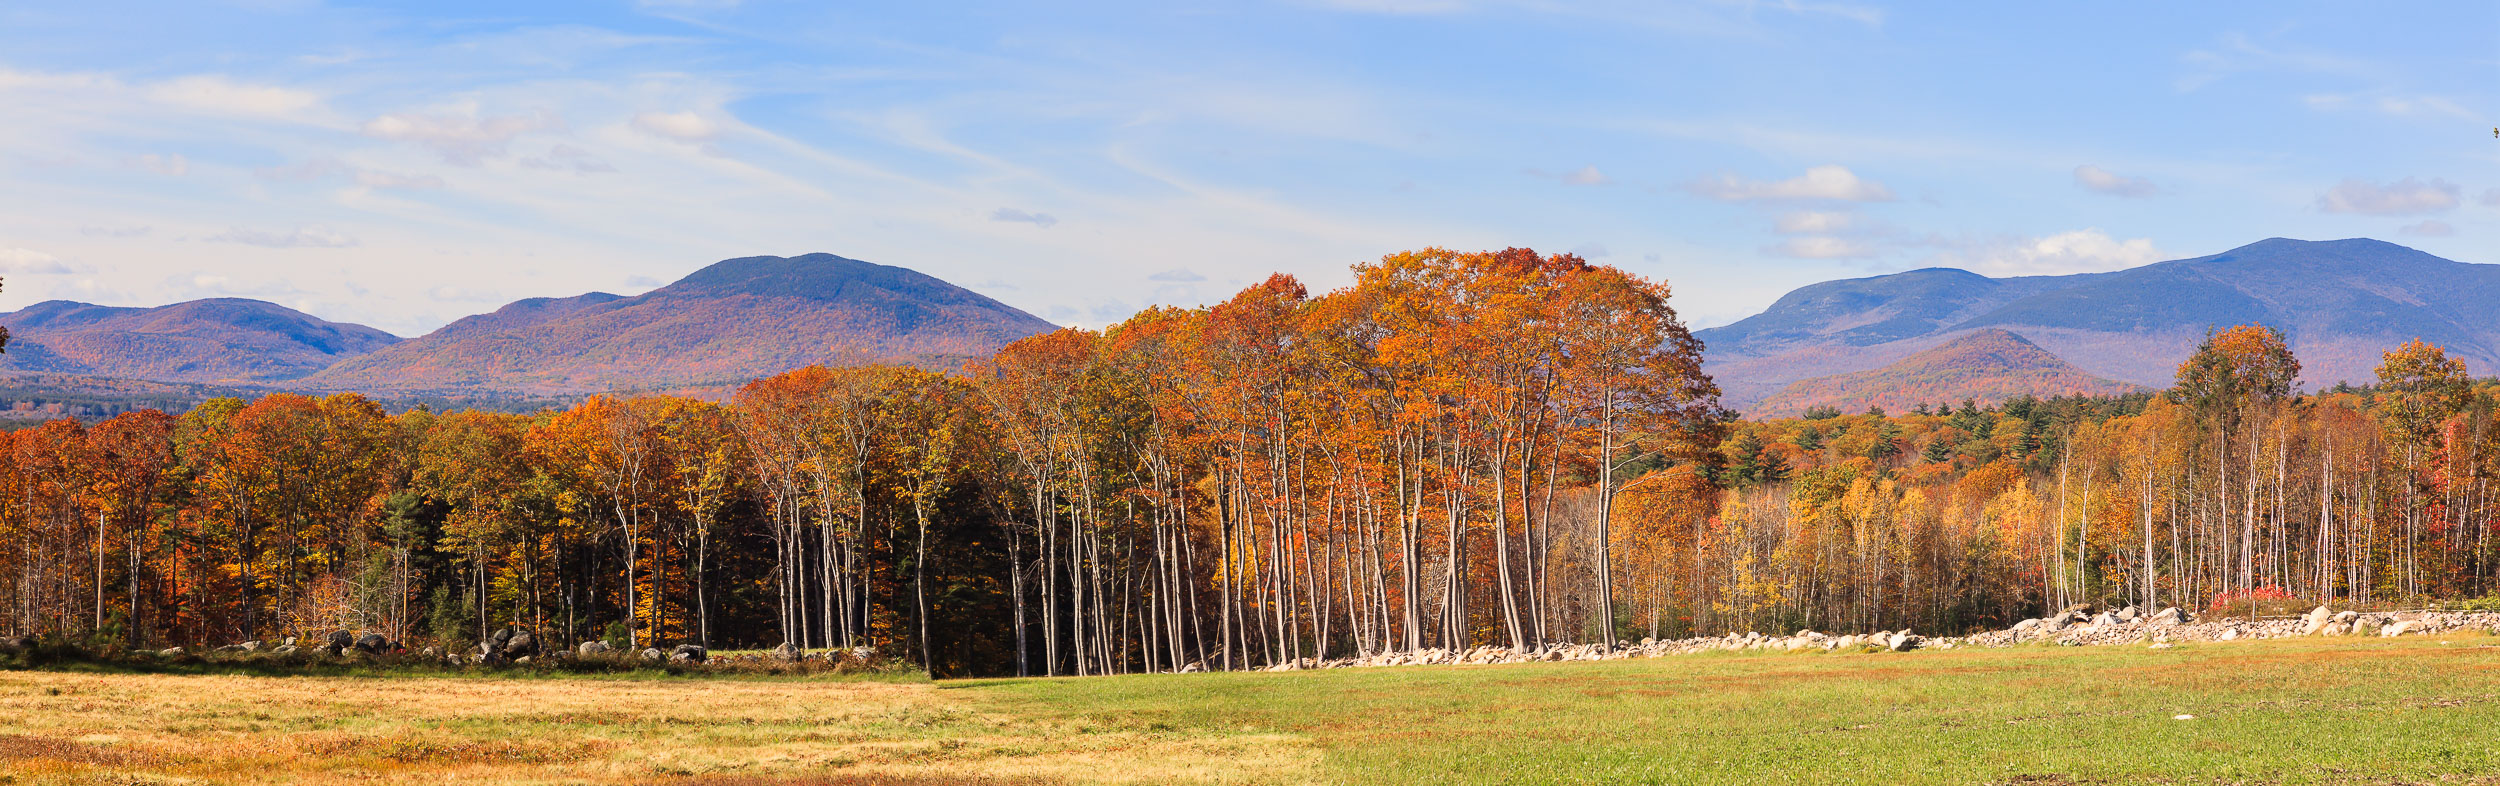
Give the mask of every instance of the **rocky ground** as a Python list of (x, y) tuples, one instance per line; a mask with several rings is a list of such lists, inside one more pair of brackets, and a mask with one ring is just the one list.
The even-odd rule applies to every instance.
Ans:
[(2249, 620), (2233, 618), (2206, 620), (2174, 607), (2146, 614), (2131, 606), (2111, 612), (2080, 604), (2050, 617), (2026, 620), (2007, 629), (1964, 636), (1928, 637), (1910, 630), (1838, 635), (1806, 630), (1785, 636), (1750, 633), (1671, 640), (1646, 639), (1609, 648), (1596, 643), (1521, 650), (1504, 647), (1480, 647), (1463, 650), (1436, 649), (1329, 660), (1306, 659), (1267, 668), (1271, 671), (1420, 665), (1521, 663), (1628, 659), (1742, 650), (1856, 652), (1898, 652), (1926, 648), (2003, 647), (2021, 644), (2077, 646), (2137, 645), (2163, 649), (2181, 642), (2216, 642), (2308, 636), (2382, 636), (2429, 635), (2461, 630), (2500, 633), (2500, 613), (2422, 611), (2400, 612), (2337, 611), (2322, 605), (2305, 616)]

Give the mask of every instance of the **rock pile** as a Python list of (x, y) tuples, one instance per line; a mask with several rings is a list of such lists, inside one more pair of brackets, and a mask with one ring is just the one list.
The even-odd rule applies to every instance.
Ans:
[[(2235, 619), (2200, 620), (2196, 614), (2173, 606), (2150, 612), (2131, 606), (2109, 611), (2079, 603), (2047, 617), (2025, 620), (2006, 629), (1958, 637), (1926, 637), (1907, 630), (1837, 636), (1804, 629), (1786, 637), (1751, 633), (1672, 640), (1644, 639), (1610, 648), (1600, 644), (1554, 645), (1541, 648), (1478, 647), (1466, 649), (1429, 649), (1325, 660), (1307, 658), (1263, 667), (1265, 671), (1431, 665), (1451, 665), (1610, 660), (1733, 651), (1904, 652), (1920, 648), (2001, 647), (2025, 644), (2084, 646), (2143, 644), (2165, 649), (2178, 642), (2214, 642), (2306, 636), (2423, 635), (2468, 629), (2500, 634), (2500, 612), (2337, 612), (2323, 606), (2300, 618), (2251, 620)], [(1198, 663), (1180, 669), (1184, 673), (1207, 670), (1209, 664)]]

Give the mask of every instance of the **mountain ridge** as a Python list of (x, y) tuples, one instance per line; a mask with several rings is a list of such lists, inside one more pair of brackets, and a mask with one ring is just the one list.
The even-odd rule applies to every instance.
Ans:
[(2370, 379), (2380, 352), (2416, 337), (2442, 344), (2481, 374), (2500, 366), (2500, 266), (2457, 262), (2385, 241), (2362, 238), (2314, 242), (2273, 237), (2223, 252), (2109, 272), (1996, 279), (1957, 269), (1935, 268), (1813, 284), (1791, 292), (1759, 315), (1695, 333), (1707, 346), (1706, 368), (1718, 379), (1732, 407), (1747, 408), (1802, 380), (1881, 368), (1980, 328), (2007, 329), (2096, 377), (2161, 387), (2208, 329), (2255, 322), (2283, 328), (2304, 364), (2303, 384), (2313, 387)]
[(0, 316), (0, 323), (13, 333), (8, 353), (0, 356), (0, 367), (15, 373), (70, 374), (186, 383), (255, 384), (292, 381), (325, 369), (342, 358), (361, 355), (402, 341), (400, 337), (360, 324), (332, 322), (277, 304), (245, 298), (210, 298), (150, 307), (105, 306), (65, 300), (44, 301)]
[(1972, 400), (1993, 402), (2016, 396), (2113, 395), (2143, 390), (2142, 386), (2108, 380), (2089, 374), (2009, 330), (1983, 327), (1880, 368), (1801, 380), (1756, 404), (1746, 414), (1757, 418), (1797, 416), (1817, 406), (1854, 410), (1876, 405), (1894, 411), (1908, 411), (1921, 403)]
[(946, 366), (1056, 326), (1006, 304), (916, 271), (820, 253), (790, 257), (756, 256), (721, 260), (661, 288), (630, 297), (599, 294), (522, 301), (367, 355), (350, 358), (300, 381), (303, 385), (342, 390), (425, 391), (480, 389), (549, 393), (720, 383), (764, 376), (811, 364), (866, 360)]

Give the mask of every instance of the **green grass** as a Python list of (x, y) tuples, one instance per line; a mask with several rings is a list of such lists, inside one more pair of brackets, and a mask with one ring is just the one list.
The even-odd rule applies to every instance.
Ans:
[(1362, 783), (2137, 782), (2419, 782), (2500, 777), (2500, 650), (2490, 638), (2283, 641), (2144, 647), (2023, 648), (1873, 655), (1716, 655), (1594, 663), (942, 683), (1017, 716), (1061, 719), (1091, 726), (1206, 735), (1285, 733), (1319, 746), (1328, 781)]
[(363, 663), (364, 672), (279, 675), (212, 664), (135, 671), (81, 663), (0, 672), (0, 783), (298, 783), (380, 779), (411, 782), (772, 784), (1159, 783), (2500, 783), (2500, 638), (2451, 634), (2447, 637), (2349, 638), (2144, 646), (2050, 647), (1859, 654), (1724, 653), (1611, 662), (940, 682), (798, 675), (419, 671)]

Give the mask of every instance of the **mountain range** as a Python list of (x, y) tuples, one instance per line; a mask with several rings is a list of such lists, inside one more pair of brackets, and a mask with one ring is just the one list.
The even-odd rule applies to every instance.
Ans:
[(247, 299), (221, 298), (183, 302), (154, 308), (110, 307), (67, 301), (45, 301), (0, 317), (13, 336), (4, 358), (7, 370), (177, 382), (228, 383), (266, 383), (299, 379), (336, 363), (401, 342), (400, 337), (362, 325), (329, 322), (276, 304)]
[(490, 313), (467, 317), (421, 337), (404, 340), (370, 327), (329, 322), (275, 304), (239, 299), (200, 300), (154, 308), (117, 308), (53, 300), (0, 316), (15, 336), (0, 368), (19, 374), (38, 373), (409, 395), (488, 391), (540, 395), (735, 383), (815, 363), (882, 361), (949, 367), (1056, 326), (1002, 303), (914, 271), (821, 253), (792, 257), (751, 256), (717, 262), (667, 286), (631, 297), (603, 293), (521, 300)]
[[(1706, 345), (1706, 368), (1720, 384), (1731, 407), (1751, 412), (1799, 382), (1878, 370), (1980, 330), (2003, 330), (2091, 376), (2156, 388), (2170, 385), (2177, 367), (2211, 329), (2253, 322), (2283, 329), (2303, 367), (2301, 381), (2310, 388), (2372, 379), (2381, 353), (2415, 337), (2441, 345), (2479, 375), (2500, 368), (2500, 265), (2467, 264), (2375, 239), (2305, 241), (2273, 238), (2217, 254), (2104, 273), (1995, 279), (1959, 269), (1935, 268), (1809, 285), (1785, 295), (1762, 314), (1695, 333)], [(1861, 398), (1883, 394), (1878, 388), (1852, 391)]]
[[(1821, 283), (1794, 290), (1754, 317), (1696, 332), (1728, 405), (1752, 415), (1792, 414), (1814, 406), (1866, 406), (2167, 387), (2177, 366), (2210, 329), (2254, 322), (2286, 330), (2310, 388), (2372, 378), (2381, 352), (2414, 337), (2441, 344), (2480, 375), (2500, 367), (2500, 265), (2464, 264), (2377, 240), (2300, 241), (2276, 238), (2211, 255), (2104, 273), (1997, 278), (1945, 267)], [(0, 373), (55, 381), (82, 377), (315, 391), (355, 390), (393, 396), (559, 396), (619, 389), (719, 387), (809, 364), (880, 360), (948, 368), (1054, 326), (1018, 309), (921, 273), (826, 254), (722, 260), (666, 286), (633, 297), (602, 293), (522, 300), (409, 340), (254, 300), (210, 299), (142, 309), (49, 300), (0, 317), (14, 335)]]

